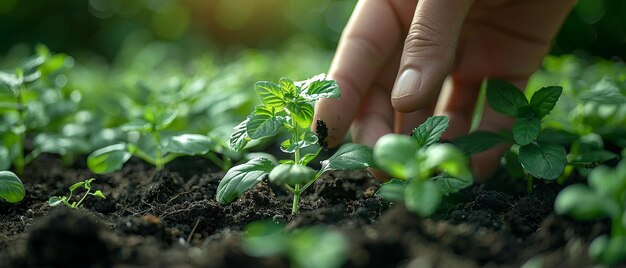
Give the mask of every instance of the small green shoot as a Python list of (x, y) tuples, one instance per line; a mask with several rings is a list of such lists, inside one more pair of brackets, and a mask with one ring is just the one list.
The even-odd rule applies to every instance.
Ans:
[(0, 171), (0, 198), (10, 203), (16, 203), (20, 201), (24, 198), (25, 194), (25, 190), (23, 185), (21, 181), (17, 175), (12, 172), (8, 171)]
[[(74, 209), (79, 208), (85, 199), (89, 196), (94, 196), (102, 199), (106, 199), (106, 197), (101, 190), (95, 190), (93, 193), (92, 190), (91, 184), (96, 178), (92, 178), (87, 180), (76, 183), (69, 187), (69, 192), (70, 190), (69, 196), (57, 196), (51, 197), (48, 201), (49, 206), (54, 207), (62, 204), (66, 206)], [(72, 201), (72, 197), (75, 190), (76, 190), (82, 187), (86, 191), (82, 197), (79, 201)]]
[(597, 220), (609, 217), (611, 221), (611, 231), (610, 235), (603, 235), (595, 239), (591, 244), (589, 250), (589, 254), (597, 261), (608, 265), (612, 265), (626, 260), (626, 149), (622, 153), (622, 159), (615, 169), (611, 169), (605, 166), (601, 166), (592, 170), (588, 179), (588, 185), (576, 184), (567, 187), (560, 192), (555, 202), (555, 212), (558, 214), (565, 214), (580, 220)]
[[(377, 193), (388, 200), (398, 202), (404, 202), (408, 209), (421, 216), (428, 216), (435, 212), (441, 201), (442, 196), (457, 192), (462, 189), (472, 185), (473, 181), (466, 156), (451, 144), (437, 144), (441, 135), (448, 127), (448, 118), (444, 116), (435, 116), (427, 119), (424, 123), (414, 130), (411, 137), (395, 134), (388, 134), (379, 139), (374, 148), (373, 153), (377, 166), (394, 178), (383, 184)], [(438, 171), (442, 172), (438, 176), (432, 176)]]
[[(292, 214), (297, 214), (301, 194), (317, 180), (324, 172), (334, 170), (354, 170), (365, 169), (373, 163), (371, 149), (366, 146), (357, 144), (346, 144), (340, 147), (336, 153), (327, 160), (323, 161), (321, 170), (316, 171), (307, 166), (319, 153), (322, 148), (313, 149), (318, 142), (322, 145), (325, 141), (310, 130), (313, 119), (313, 102), (321, 98), (336, 98), (340, 96), (340, 92), (335, 80), (326, 80), (324, 75), (319, 75), (305, 81), (295, 82), (287, 78), (281, 78), (278, 84), (271, 82), (263, 81), (255, 83), (255, 90), (262, 103), (245, 120), (235, 127), (230, 140), (230, 145), (233, 150), (240, 151), (244, 149), (247, 143), (253, 140), (274, 136), (282, 130), (286, 130), (290, 134), (289, 138), (282, 142), (280, 148), (284, 152), (293, 154), (293, 159), (283, 160), (278, 165), (267, 158), (256, 158), (230, 169), (220, 182), (217, 191), (216, 198), (220, 203), (228, 204), (268, 176), (271, 182), (281, 186), (294, 195), (292, 209)], [(304, 152), (305, 149), (312, 149), (308, 152)], [(319, 126), (324, 122), (317, 122)]]

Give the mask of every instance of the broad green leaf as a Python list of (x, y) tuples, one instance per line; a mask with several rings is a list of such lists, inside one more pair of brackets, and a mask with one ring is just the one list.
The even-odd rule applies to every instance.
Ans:
[(268, 81), (260, 81), (255, 83), (254, 87), (256, 92), (258, 96), (262, 102), (266, 107), (275, 109), (276, 110), (282, 110), (285, 105), (284, 97), (280, 87), (276, 84)]
[(512, 128), (513, 136), (517, 144), (522, 145), (526, 145), (534, 141), (538, 136), (540, 132), (541, 128), (541, 121), (537, 118), (533, 118), (521, 117), (517, 118)]
[(249, 137), (253, 139), (257, 139), (274, 135), (277, 133), (281, 125), (280, 121), (275, 117), (273, 112), (262, 106), (258, 106), (254, 112), (248, 117), (247, 128), (247, 133)]
[(11, 158), (10, 154), (9, 149), (4, 146), (0, 146), (0, 170), (4, 170), (8, 169), (11, 165)]
[(161, 130), (165, 129), (171, 125), (173, 121), (177, 118), (178, 114), (178, 110), (173, 110), (165, 112), (157, 114), (159, 115), (155, 118), (155, 122), (157, 130)]
[(310, 101), (314, 101), (323, 98), (340, 98), (340, 91), (336, 81), (332, 80), (321, 80), (319, 81), (314, 81), (310, 83), (307, 87), (302, 89), (301, 96)]
[(166, 139), (165, 142), (164, 151), (170, 153), (174, 153), (188, 155), (200, 155), (205, 154), (209, 152), (213, 145), (212, 140), (208, 137), (204, 135), (194, 134), (183, 134), (181, 135), (173, 136)]
[(485, 151), (499, 144), (510, 142), (507, 138), (497, 133), (485, 131), (476, 131), (460, 137), (453, 139), (451, 142), (467, 155), (470, 155)]
[(62, 204), (64, 200), (66, 200), (67, 197), (63, 196), (63, 197), (54, 196), (54, 197), (49, 198), (48, 203), (49, 206), (54, 207)]
[(359, 144), (349, 143), (343, 145), (328, 159), (321, 162), (323, 170), (361, 170), (370, 167), (374, 167), (374, 162), (371, 148), (365, 145)]
[(386, 200), (394, 202), (399, 202), (404, 200), (404, 191), (407, 184), (406, 181), (401, 180), (397, 179), (391, 179), (391, 180), (380, 185), (380, 187), (376, 194), (377, 195), (381, 196)]
[(286, 251), (288, 246), (289, 238), (288, 234), (284, 230), (284, 226), (267, 220), (263, 220), (259, 221), (253, 222), (245, 226), (242, 244), (242, 248), (249, 256), (263, 257), (267, 257), (282, 253)]
[(249, 121), (248, 117), (246, 119), (236, 126), (234, 128), (229, 140), (229, 145), (230, 149), (231, 149), (238, 152), (244, 149), (247, 144), (250, 140), (250, 138), (247, 133), (247, 125)]
[(313, 119), (314, 109), (312, 105), (308, 103), (304, 102), (299, 102), (295, 103), (289, 103), (286, 108), (289, 110), (290, 114), (296, 121), (299, 127), (307, 129), (310, 128)]
[(539, 134), (536, 140), (543, 143), (554, 143), (562, 145), (569, 145), (580, 136), (563, 130), (548, 128), (542, 130)]
[(425, 217), (432, 215), (434, 213), (441, 202), (442, 196), (438, 185), (432, 181), (422, 181), (415, 179), (409, 182), (406, 187), (404, 196), (405, 200), (405, 204), (408, 210), (414, 212), (420, 216)]
[(287, 184), (290, 185), (303, 184), (308, 182), (316, 176), (317, 172), (311, 168), (307, 166), (300, 165), (294, 164), (280, 164), (272, 169), (272, 170), (269, 174), (269, 180), (273, 183), (279, 185), (283, 185)]
[(16, 203), (20, 201), (24, 198), (25, 194), (25, 190), (23, 185), (19, 177), (12, 172), (8, 171), (0, 171), (0, 198), (10, 203)]
[(566, 214), (580, 220), (597, 220), (609, 216), (607, 209), (611, 210), (609, 203), (613, 202), (613, 201), (604, 196), (598, 194), (582, 184), (574, 184), (562, 190), (556, 198), (554, 208), (556, 213), (561, 215)]
[(274, 167), (274, 164), (271, 160), (263, 158), (255, 158), (243, 164), (231, 168), (224, 176), (220, 182), (217, 189), (216, 198), (217, 201), (223, 204), (228, 204), (234, 200), (246, 191), (251, 188), (266, 177)]
[(519, 108), (525, 105), (528, 105), (528, 101), (522, 91), (511, 84), (502, 80), (492, 79), (487, 81), (486, 94), (489, 105), (496, 111), (503, 114), (511, 116), (516, 116)]
[(464, 189), (473, 185), (473, 181), (472, 178), (467, 176), (463, 177), (456, 177), (444, 172), (441, 174), (434, 177), (430, 179), (437, 184), (442, 194), (446, 196), (450, 194), (459, 192), (460, 190)]
[(472, 182), (473, 178), (469, 168), (469, 162), (466, 156), (454, 146), (450, 144), (435, 144), (423, 151), (424, 160), (421, 165), (422, 177), (430, 177), (431, 170), (433, 169), (445, 172), (451, 176), (458, 177), (460, 180)]
[(589, 249), (589, 253), (592, 258), (596, 261), (610, 266), (618, 264), (624, 262), (626, 259), (626, 236), (615, 236), (611, 237), (608, 235), (603, 235), (598, 237), (590, 244)]
[(428, 118), (425, 122), (413, 130), (412, 135), (413, 139), (416, 140), (418, 147), (423, 148), (431, 145), (437, 142), (440, 138), (443, 132), (448, 128), (449, 120), (447, 116), (434, 116)]
[(417, 161), (417, 152), (419, 148), (415, 143), (412, 138), (404, 135), (392, 134), (387, 134), (378, 140), (373, 150), (373, 157), (378, 167), (379, 167), (393, 177), (404, 180), (417, 176), (419, 168)]
[(87, 163), (89, 169), (93, 172), (97, 174), (105, 174), (113, 172), (121, 169), (125, 162), (129, 160), (132, 155), (128, 150), (126, 144), (115, 144), (97, 150), (92, 153), (88, 156)]
[(565, 166), (567, 162), (565, 149), (561, 145), (539, 143), (539, 144), (532, 143), (520, 147), (519, 154), (519, 160), (521, 164), (529, 173), (535, 177), (551, 180), (555, 179), (563, 173)]
[(321, 227), (311, 227), (297, 232), (293, 235), (289, 245), (288, 253), (292, 261), (293, 267), (308, 268), (318, 268), (322, 267), (329, 268), (337, 268), (342, 266), (349, 256), (349, 243), (342, 233), (329, 229)]
[(279, 81), (280, 90), (282, 91), (284, 98), (293, 99), (295, 99), (298, 95), (298, 89), (294, 82), (291, 79), (283, 77)]
[(551, 86), (549, 87), (544, 87), (535, 92), (531, 98), (530, 104), (537, 117), (540, 119), (544, 117), (550, 113), (556, 104), (562, 92), (562, 88), (558, 86)]

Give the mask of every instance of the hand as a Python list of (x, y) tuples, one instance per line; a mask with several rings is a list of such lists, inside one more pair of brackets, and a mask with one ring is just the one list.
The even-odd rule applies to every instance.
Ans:
[[(529, 77), (539, 66), (550, 45), (551, 40), (574, 5), (574, 0), (362, 0), (357, 5), (342, 36), (329, 72), (329, 77), (337, 81), (342, 91), (341, 99), (323, 99), (317, 103), (315, 118), (325, 121), (329, 130), (327, 144), (334, 146), (341, 142), (351, 124), (354, 141), (371, 146), (383, 135), (391, 132), (408, 134), (428, 117), (434, 114), (448, 115), (451, 125), (444, 135), (443, 139), (450, 139), (468, 133), (482, 80), (488, 76), (507, 80), (523, 89)], [(502, 146), (473, 156), (471, 161), (475, 178), (484, 178), (491, 175), (506, 147)], [(497, 114), (487, 106), (478, 129), (494, 131), (511, 128), (514, 119)]]

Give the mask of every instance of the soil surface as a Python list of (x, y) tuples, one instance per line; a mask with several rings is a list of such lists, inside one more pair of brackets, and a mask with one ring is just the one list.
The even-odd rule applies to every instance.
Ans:
[[(324, 224), (345, 234), (350, 244), (345, 267), (519, 267), (526, 264), (530, 267), (585, 267), (593, 265), (586, 253), (591, 239), (608, 232), (608, 222), (579, 222), (553, 215), (553, 202), (561, 186), (537, 181), (532, 193), (526, 193), (526, 183), (502, 177), (492, 179), (490, 184), (477, 185), (447, 197), (436, 215), (426, 219), (415, 216), (401, 204), (391, 204), (375, 194), (380, 185), (366, 172), (332, 172), (321, 177), (302, 198), (299, 215), (291, 216), (291, 198), (287, 192), (263, 182), (229, 205), (221, 205), (214, 200), (217, 186), (224, 173), (203, 158), (181, 158), (159, 171), (133, 158), (123, 170), (107, 175), (92, 175), (80, 160), (72, 167), (63, 167), (59, 159), (50, 155), (42, 155), (31, 164), (22, 177), (27, 195), (22, 202), (12, 205), (0, 202), (0, 267), (291, 267), (287, 257), (259, 258), (246, 255), (241, 246), (243, 226), (253, 221), (263, 219), (287, 222), (289, 229)], [(107, 196), (106, 200), (87, 198), (82, 209), (52, 208), (46, 204), (50, 196), (67, 194), (67, 187), (73, 183), (95, 176), (92, 187), (103, 191)]]

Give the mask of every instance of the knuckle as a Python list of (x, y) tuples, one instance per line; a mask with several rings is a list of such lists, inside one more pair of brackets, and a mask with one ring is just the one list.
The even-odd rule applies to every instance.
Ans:
[(419, 19), (414, 21), (407, 34), (404, 46), (404, 52), (409, 55), (422, 55), (426, 52), (429, 55), (442, 53), (445, 50), (449, 49), (442, 33), (427, 20), (423, 19)]

